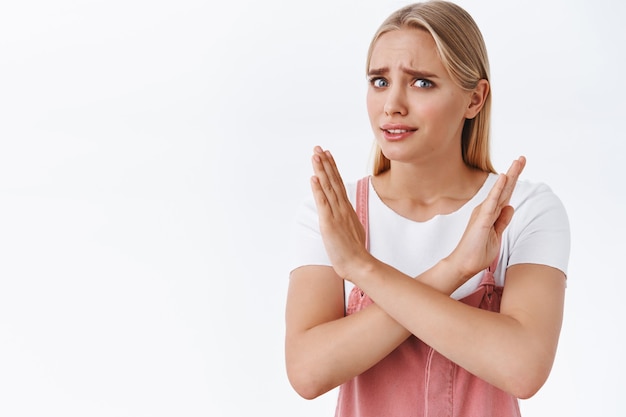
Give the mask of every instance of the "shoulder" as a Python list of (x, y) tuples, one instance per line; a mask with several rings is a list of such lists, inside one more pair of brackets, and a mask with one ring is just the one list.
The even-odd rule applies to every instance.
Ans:
[(520, 180), (517, 184), (510, 203), (517, 212), (532, 213), (539, 215), (546, 213), (553, 212), (566, 217), (566, 210), (560, 199), (547, 184), (540, 182), (535, 182), (528, 180)]
[(511, 205), (515, 209), (515, 213), (508, 227), (505, 231), (505, 240), (510, 251), (509, 265), (520, 263), (527, 263), (542, 264), (554, 267), (566, 273), (569, 259), (570, 237), (570, 227), (566, 209), (560, 199), (546, 183), (525, 181), (519, 181), (511, 198)]
[(523, 202), (529, 199), (542, 198), (557, 198), (556, 194), (552, 190), (546, 183), (527, 180), (519, 180), (512, 197), (512, 201)]
[[(315, 229), (318, 227), (318, 216), (316, 202), (311, 194), (300, 202), (296, 212), (296, 223), (300, 225), (306, 225)], [(353, 205), (355, 206), (357, 190), (357, 184), (359, 180), (352, 180), (344, 184), (348, 198)]]
[[(554, 212), (566, 218), (566, 211), (560, 199), (546, 183), (529, 180), (518, 180), (510, 200), (510, 205), (514, 208), (516, 213), (514, 219), (527, 216), (540, 215), (544, 213)], [(498, 178), (498, 174), (490, 174), (485, 182), (485, 184), (477, 196), (482, 201), (493, 186)]]

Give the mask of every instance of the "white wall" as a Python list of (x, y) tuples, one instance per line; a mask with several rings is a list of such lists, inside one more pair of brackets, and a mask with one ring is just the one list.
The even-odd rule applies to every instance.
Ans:
[[(213, 3), (198, 0), (150, 1), (22, 0), (0, 4), (0, 416), (240, 416), (245, 415), (332, 416), (334, 392), (312, 402), (300, 399), (287, 384), (283, 361), (283, 313), (288, 271), (284, 264), (290, 219), (301, 199), (308, 195), (309, 154), (316, 143), (333, 150), (346, 180), (366, 174), (371, 138), (364, 106), (364, 61), (369, 39), (382, 19), (406, 1), (321, 1), (303, 3), (280, 0)], [(529, 2), (460, 0), (482, 28), (491, 57), (494, 95), (494, 162), (501, 171), (520, 153), (529, 158), (524, 178), (547, 182), (561, 197), (569, 212), (573, 238), (565, 319), (560, 348), (550, 380), (537, 396), (522, 403), (526, 416), (623, 416), (621, 376), (626, 369), (623, 351), (624, 279), (617, 262), (623, 257), (626, 207), (623, 167), (626, 138), (621, 128), (626, 90), (624, 56), (626, 7), (618, 0)]]

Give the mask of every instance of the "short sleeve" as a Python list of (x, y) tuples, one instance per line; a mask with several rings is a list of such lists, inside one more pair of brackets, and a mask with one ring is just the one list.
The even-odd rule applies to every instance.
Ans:
[(556, 268), (567, 274), (570, 250), (570, 230), (568, 217), (564, 206), (561, 201), (546, 184), (521, 184), (516, 202), (512, 197), (511, 205), (516, 209), (507, 233), (508, 255), (508, 266), (525, 263), (541, 264)]
[[(312, 196), (302, 202), (296, 212), (291, 231), (289, 262), (287, 266), (289, 271), (305, 265), (315, 265), (332, 266), (326, 251), (321, 234), (319, 224), (319, 218), (316, 205)], [(355, 206), (356, 194), (356, 182), (345, 182), (345, 186), (348, 198), (352, 205)]]
[(301, 266), (308, 265), (324, 265), (331, 266), (330, 262), (325, 249), (319, 228), (319, 219), (315, 203), (312, 198), (302, 202), (296, 213), (294, 221), (292, 223), (290, 251), (288, 270), (291, 271)]

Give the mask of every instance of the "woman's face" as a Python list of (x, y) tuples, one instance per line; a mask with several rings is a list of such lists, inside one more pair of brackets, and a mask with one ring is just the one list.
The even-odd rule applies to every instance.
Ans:
[(432, 162), (447, 161), (452, 157), (461, 157), (461, 135), (465, 118), (475, 116), (471, 111), (472, 93), (463, 90), (453, 82), (442, 63), (437, 52), (434, 40), (427, 31), (416, 29), (401, 29), (385, 33), (377, 40), (372, 51), (368, 73), (369, 86), (367, 96), (367, 105), (370, 121), (377, 141), (384, 155), (392, 161), (407, 162), (427, 161)]

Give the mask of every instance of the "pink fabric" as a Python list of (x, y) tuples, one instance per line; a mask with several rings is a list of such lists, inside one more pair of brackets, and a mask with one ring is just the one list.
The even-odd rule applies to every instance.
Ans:
[[(377, 364), (362, 374), (340, 386), (336, 417), (519, 417), (520, 413), (517, 399), (468, 372), (435, 351), (413, 335)], [(499, 311), (502, 292), (502, 287), (496, 287), (493, 275), (497, 262), (497, 258), (485, 272), (478, 289), (460, 301), (472, 306), (495, 312)], [(357, 211), (368, 236), (367, 197), (369, 176), (359, 181), (357, 188)], [(346, 314), (352, 314), (369, 306), (373, 301), (359, 289), (354, 287), (349, 296)]]

